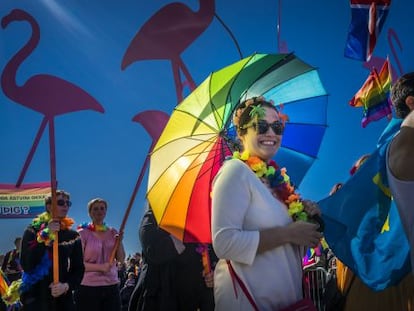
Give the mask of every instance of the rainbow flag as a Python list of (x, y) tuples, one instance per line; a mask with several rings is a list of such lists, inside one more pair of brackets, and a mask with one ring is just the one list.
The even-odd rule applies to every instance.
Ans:
[(23, 184), (19, 187), (15, 187), (15, 185), (9, 184), (0, 184), (0, 219), (5, 218), (32, 218), (45, 211), (45, 205), (44, 200), (46, 196), (50, 195), (51, 191), (50, 182), (42, 182), (38, 183)]
[(392, 115), (392, 106), (390, 100), (391, 78), (391, 72), (388, 57), (382, 67), (379, 74), (375, 68), (372, 69), (367, 79), (363, 85), (350, 101), (349, 104), (353, 107), (363, 107), (364, 111), (362, 121), (362, 127), (366, 127), (371, 121), (376, 121), (384, 117), (391, 119)]

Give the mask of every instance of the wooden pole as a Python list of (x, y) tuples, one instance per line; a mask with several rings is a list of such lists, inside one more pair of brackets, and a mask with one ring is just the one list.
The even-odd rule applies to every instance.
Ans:
[[(54, 126), (54, 120), (52, 117), (49, 121), (49, 134), (50, 156), (50, 167), (51, 179), (52, 201), (52, 207), (51, 216), (54, 221), (56, 217), (57, 200), (56, 195), (57, 188), (56, 173), (55, 143)], [(55, 284), (59, 282), (59, 252), (58, 247), (59, 243), (58, 236), (58, 231), (54, 231), (55, 239), (53, 242), (53, 281)]]
[(114, 247), (112, 251), (109, 259), (109, 263), (112, 263), (115, 258), (117, 250), (119, 246), (120, 241), (120, 237), (123, 235), (125, 226), (130, 212), (139, 189), (144, 175), (149, 162), (150, 156), (150, 154), (155, 144), (154, 140), (151, 145), (148, 153), (145, 160), (140, 172), (139, 178), (138, 178), (132, 194), (127, 208), (124, 215), (119, 231), (119, 235), (116, 240), (115, 243)]
[(139, 176), (130, 199), (129, 203), (124, 215), (119, 231), (119, 235), (117, 238), (109, 259), (109, 263), (111, 264), (115, 258), (119, 245), (120, 241), (120, 237), (123, 235), (125, 226), (131, 209), (140, 186), (147, 167), (150, 159), (150, 155), (168, 121), (169, 117), (166, 113), (156, 110), (150, 110), (139, 113), (132, 120), (138, 122), (145, 128), (152, 138), (152, 142), (143, 165)]

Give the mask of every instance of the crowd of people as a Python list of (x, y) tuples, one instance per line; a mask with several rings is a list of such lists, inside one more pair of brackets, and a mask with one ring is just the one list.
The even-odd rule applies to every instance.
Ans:
[[(239, 102), (235, 110), (233, 120), (240, 146), (219, 170), (212, 183), (212, 221), (211, 226), (212, 244), (183, 242), (157, 225), (151, 206), (147, 206), (139, 228), (139, 237), (143, 252), (126, 259), (122, 240), (123, 234), (104, 223), (109, 204), (102, 198), (94, 198), (86, 205), (90, 220), (73, 230), (74, 220), (67, 216), (71, 205), (69, 192), (60, 190), (45, 200), (45, 212), (37, 216), (25, 230), (21, 239), (15, 241), (16, 247), (3, 257), (2, 270), (6, 278), (19, 282), (20, 303), (23, 311), (73, 310), (84, 311), (148, 311), (279, 310), (302, 308), (306, 310), (316, 310), (313, 302), (303, 297), (303, 260), (306, 250), (318, 247), (323, 239), (321, 213), (317, 203), (301, 198), (291, 184), (286, 169), (281, 169), (272, 159), (280, 148), (287, 118), (274, 104), (261, 97), (255, 97)], [(414, 214), (411, 208), (414, 197), (414, 111), (414, 72), (397, 80), (392, 89), (392, 100), (397, 116), (403, 120), (400, 130), (392, 139), (387, 150), (386, 170), (391, 192), (396, 202), (411, 249), (411, 260), (414, 261)], [(363, 303), (368, 296), (375, 300), (385, 299), (382, 306), (376, 305), (378, 310), (414, 310), (413, 275), (409, 274), (397, 287), (374, 293), (366, 290), (361, 280), (352, 276), (352, 272), (339, 259), (334, 267), (341, 292), (349, 294), (344, 306), (345, 310), (364, 310), (373, 304)], [(330, 267), (332, 261), (330, 257), (325, 263)], [(333, 193), (342, 186), (338, 182)], [(360, 161), (358, 167), (364, 166), (364, 161)]]

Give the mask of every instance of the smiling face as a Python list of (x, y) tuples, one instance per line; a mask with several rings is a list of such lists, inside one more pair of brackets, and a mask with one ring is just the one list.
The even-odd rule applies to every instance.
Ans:
[[(249, 152), (250, 156), (257, 156), (263, 160), (266, 161), (270, 160), (276, 153), (280, 146), (281, 145), (282, 135), (277, 135), (269, 125), (267, 131), (262, 134), (260, 134), (257, 128), (253, 123), (257, 124), (257, 120), (252, 120), (251, 124), (253, 125), (247, 128), (247, 133), (239, 137), (243, 144), (244, 150)], [(260, 120), (263, 120), (270, 124), (274, 123), (276, 121), (281, 121), (275, 109), (268, 107), (263, 107), (265, 110), (265, 116)]]

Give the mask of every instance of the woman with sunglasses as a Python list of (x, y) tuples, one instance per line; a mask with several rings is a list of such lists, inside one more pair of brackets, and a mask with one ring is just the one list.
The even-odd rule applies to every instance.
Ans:
[(286, 118), (273, 104), (258, 96), (240, 103), (235, 112), (233, 120), (242, 149), (225, 162), (213, 181), (212, 200), (212, 236), (214, 250), (220, 259), (215, 270), (215, 296), (216, 310), (281, 310), (302, 299), (302, 258), (307, 247), (315, 247), (323, 236), (318, 230), (318, 225), (309, 221), (311, 216), (321, 214), (316, 204), (308, 201), (302, 201), (291, 185), (285, 170), (278, 167), (272, 159), (281, 145)]
[(82, 311), (86, 310), (91, 311), (121, 311), (121, 304), (117, 262), (124, 262), (125, 258), (125, 253), (123, 244), (121, 240), (116, 250), (115, 257), (110, 261), (111, 255), (118, 239), (122, 238), (114, 228), (108, 227), (104, 221), (106, 216), (108, 204), (104, 199), (96, 198), (88, 202), (88, 212), (91, 222), (82, 224), (77, 228), (81, 237), (84, 257), (85, 273), (78, 291), (75, 294), (75, 298), (77, 310)]
[[(20, 262), (23, 269), (22, 283), (19, 288), (20, 296), (24, 311), (44, 311), (55, 310), (74, 311), (75, 307), (73, 302), (72, 291), (78, 287), (82, 279), (84, 270), (81, 241), (77, 231), (70, 229), (75, 221), (67, 216), (71, 203), (69, 193), (62, 190), (57, 190), (56, 195), (56, 208), (53, 212), (52, 218), (52, 196), (46, 197), (45, 201), (46, 211), (35, 218), (25, 231), (22, 238)], [(53, 255), (53, 244), (57, 234), (58, 239), (59, 277), (59, 281), (55, 283), (53, 279), (52, 261)]]

